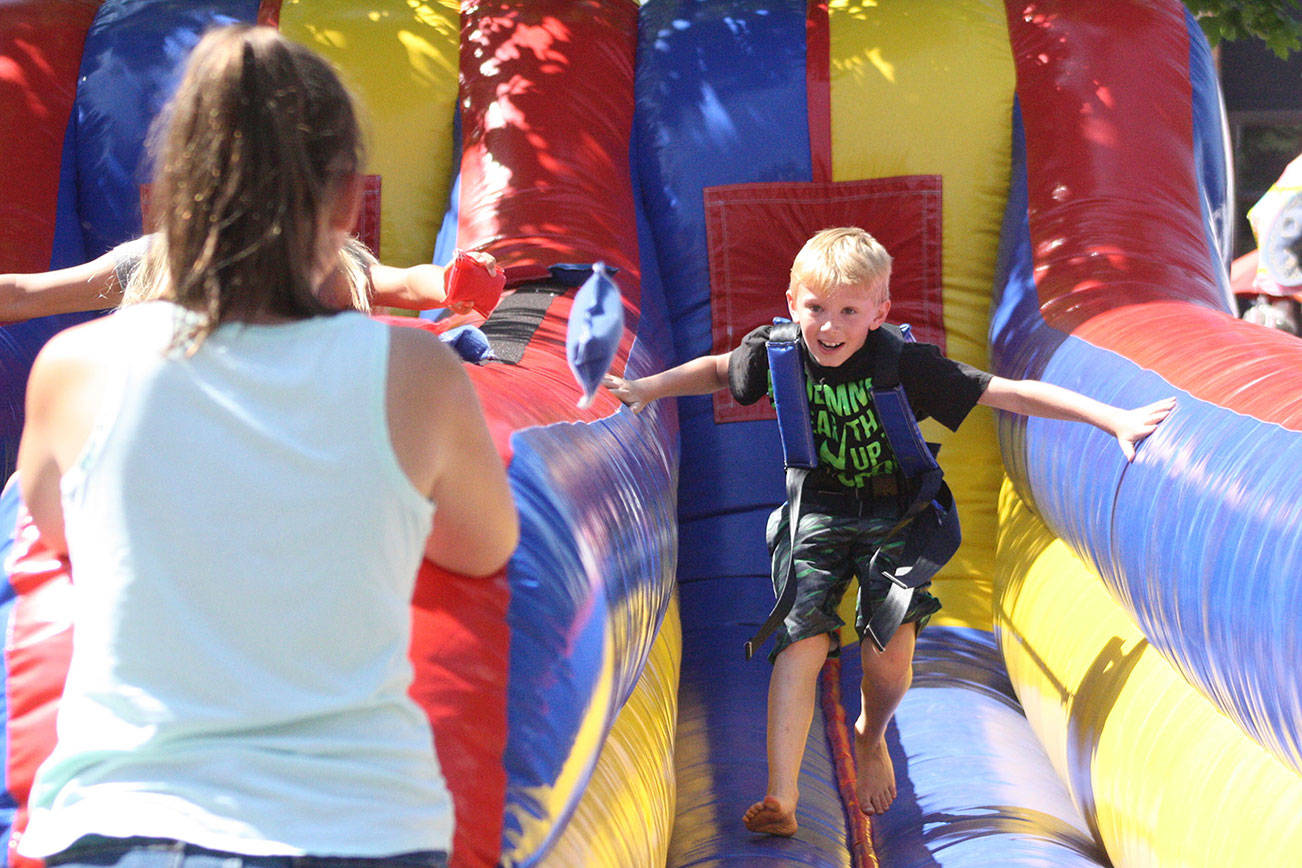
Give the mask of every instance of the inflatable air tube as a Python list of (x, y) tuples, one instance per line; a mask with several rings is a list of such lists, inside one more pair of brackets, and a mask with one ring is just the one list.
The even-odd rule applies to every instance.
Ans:
[[(658, 368), (668, 340), (653, 284), (646, 316), (627, 144), (631, 123), (636, 7), (626, 1), (584, 6), (536, 3), (457, 13), (455, 5), (426, 10), (399, 3), (319, 14), (288, 4), (123, 3), (104, 3), (90, 28), (94, 40), (128, 40), (140, 59), (120, 88), (165, 100), (170, 58), (211, 22), (258, 19), (329, 53), (348, 78), (350, 65), (373, 71), (377, 56), (394, 58), (385, 68), (405, 71), (431, 92), (457, 91), (457, 66), (486, 74), (466, 76), (459, 100), (465, 134), (459, 186), (461, 227), (458, 244), (492, 250), (520, 281), (483, 328), (509, 360), (470, 370), (522, 511), (523, 543), (503, 576), (474, 581), (423, 568), (413, 603), (413, 693), (429, 714), (457, 810), (454, 865), (541, 864), (549, 854), (608, 850), (609, 865), (662, 858), (671, 821), (673, 788), (669, 764), (678, 654), (672, 579), (675, 532), (672, 511), (677, 435), (672, 404), (635, 419), (607, 394), (578, 411), (579, 389), (566, 368), (563, 337), (573, 289), (567, 270), (600, 260), (613, 264), (626, 308), (615, 364), (633, 374)], [(67, 646), (66, 566), (43, 556), (32, 529), (21, 521), (12, 536), (11, 583), (17, 592), (6, 656), (8, 697), (9, 795), (21, 814), (21, 789), (48, 747)], [(429, 248), (446, 193), (433, 190), (418, 213), (390, 213), (407, 187), (421, 182), (378, 162), (381, 250), (400, 249), (384, 226), (429, 225)], [(117, 233), (112, 214), (139, 214), (138, 186), (123, 183), (118, 191), (97, 185), (80, 211), (65, 218), (97, 238)], [(630, 838), (618, 812), (583, 806), (584, 792), (603, 791), (658, 819)], [(108, 112), (98, 130), (114, 141), (141, 146), (144, 130), (116, 125)], [(369, 113), (372, 126), (412, 134), (409, 117), (387, 118), (375, 100)], [(87, 137), (68, 135), (65, 162), (89, 158)], [(454, 142), (419, 143), (450, 169)], [(586, 89), (593, 94), (590, 105), (554, 96)], [(425, 65), (431, 57), (458, 58), (456, 66)], [(393, 25), (385, 38), (375, 34), (376, 17)], [(454, 126), (446, 119), (427, 128), (436, 136)], [(84, 59), (118, 56), (98, 47)], [(502, 176), (493, 166), (514, 167), (504, 186)], [(17, 512), (12, 487), (5, 508)], [(407, 87), (397, 73), (390, 86)]]
[[(895, 255), (892, 313), (958, 358), (987, 368), (988, 313), (1007, 189), (1015, 79), (1003, 4), (971, 2), (918, 6), (650, 1), (641, 10), (636, 158), (675, 336), (676, 360), (731, 349), (749, 329), (786, 310), (783, 298), (791, 257), (809, 234), (825, 226), (856, 222), (878, 236)], [(799, 831), (793, 840), (760, 839), (744, 831), (739, 816), (765, 789), (763, 741), (767, 663), (741, 660), (740, 643), (766, 615), (772, 600), (762, 534), (767, 515), (783, 498), (777, 427), (761, 408), (739, 408), (718, 397), (680, 399), (683, 449), (680, 570), (684, 639), (678, 758), (680, 807), (668, 864), (877, 864), (1099, 864), (1101, 852), (1018, 709), (997, 672), (991, 606), (999, 458), (992, 415), (978, 409), (956, 434), (932, 428), (963, 516), (966, 544), (936, 583), (947, 609), (924, 632), (927, 660), (889, 735), (902, 792), (891, 812), (870, 824), (848, 800), (844, 746), (858, 707), (853, 650), (840, 663), (845, 708), (821, 711), (803, 761)], [(980, 666), (936, 666), (949, 653)]]
[[(1007, 571), (1000, 592), (1000, 635), (1020, 696), (1079, 804), (1115, 861), (1127, 864), (1211, 864), (1258, 859), (1242, 849), (1264, 815), (1297, 801), (1299, 689), (1290, 672), (1299, 655), (1298, 634), (1287, 614), (1296, 610), (1299, 552), (1296, 475), (1283, 469), (1298, 437), (1296, 338), (1234, 320), (1224, 289), (1228, 264), (1217, 238), (1225, 197), (1222, 121), (1209, 52), (1196, 25), (1179, 4), (1117, 3), (1104, 10), (1083, 4), (1045, 3), (1010, 12), (1023, 126), (1017, 131), (1004, 287), (992, 331), (997, 370), (1008, 376), (1040, 376), (1117, 403), (1136, 405), (1167, 395), (1179, 396), (1176, 411), (1125, 466), (1105, 436), (1060, 423), (1006, 419), (1000, 425), (1006, 465), (1016, 494), (1004, 511), (1011, 525), (1024, 503), (1075, 555), (1100, 589), (1089, 593), (1128, 630), (1082, 632), (1032, 600), (1046, 593), (1060, 601), (1083, 595), (1081, 570), (1061, 570), (1052, 581), (1036, 568), (1038, 547), (1001, 546), (1018, 568)], [(1218, 803), (1245, 807), (1244, 816), (1198, 817), (1205, 799), (1187, 780), (1215, 779)], [(1225, 754), (1259, 771), (1250, 776), (1207, 768), (1207, 756)], [(1224, 719), (1197, 733), (1170, 722), (1194, 715)], [(1052, 637), (1070, 629), (1079, 642), (1070, 652)], [(1128, 711), (1143, 671), (1142, 714)], [(1148, 748), (1113, 752), (1113, 738)], [(1259, 844), (1270, 853), (1283, 837)]]

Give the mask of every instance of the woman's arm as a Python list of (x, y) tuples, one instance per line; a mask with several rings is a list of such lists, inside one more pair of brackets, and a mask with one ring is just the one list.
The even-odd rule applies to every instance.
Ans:
[(43, 538), (55, 554), (67, 553), (61, 502), (60, 480), (82, 451), (99, 408), (105, 381), (113, 364), (112, 345), (106, 342), (108, 319), (99, 319), (61, 331), (50, 339), (37, 355), (28, 378), (24, 424), (17, 457), (17, 476), (24, 502)]
[(493, 574), (505, 565), (519, 540), (519, 520), (509, 488), (505, 467), (491, 438), (475, 391), (457, 356), (432, 334), (416, 328), (391, 326), (388, 410), (391, 437), (401, 465), (418, 489), (428, 494), (437, 506), (425, 555), (439, 566), (473, 577)]
[(30, 372), (27, 387), (24, 425), (17, 458), (17, 475), (23, 501), (46, 543), (54, 554), (65, 554), (67, 549), (61, 504), (60, 483), (62, 468), (57, 456), (55, 436), (59, 413), (59, 392), (67, 375), (63, 364), (56, 359), (58, 335), (38, 355)]
[(1133, 460), (1136, 445), (1156, 428), (1175, 406), (1175, 398), (1170, 398), (1130, 410), (1109, 405), (1069, 389), (1038, 380), (1012, 380), (994, 376), (979, 401), (982, 405), (1019, 414), (1089, 423), (1114, 436), (1128, 461)]
[(49, 315), (112, 308), (122, 301), (123, 289), (116, 277), (115, 270), (118, 259), (116, 251), (110, 251), (91, 261), (67, 268), (37, 273), (0, 275), (0, 322), (15, 322)]
[(501, 292), (504, 278), (491, 254), (473, 251), (463, 254), (472, 264), (459, 271), (455, 268), (446, 269), (437, 265), (425, 264), (404, 268), (375, 264), (370, 267), (372, 304), (412, 310), (446, 307), (459, 314), (477, 309), (486, 316), (496, 304)]
[(405, 268), (376, 264), (371, 267), (371, 300), (374, 305), (385, 306), (409, 310), (421, 310), (447, 306), (444, 285), (444, 269), (439, 266), (428, 264)]

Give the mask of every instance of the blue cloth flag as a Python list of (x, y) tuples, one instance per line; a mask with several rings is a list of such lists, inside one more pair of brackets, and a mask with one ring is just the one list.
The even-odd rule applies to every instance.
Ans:
[(584, 393), (578, 403), (578, 407), (587, 407), (591, 402), (602, 379), (612, 363), (624, 326), (624, 314), (621, 294), (604, 262), (593, 263), (591, 274), (575, 295), (567, 330), (567, 358), (574, 376)]

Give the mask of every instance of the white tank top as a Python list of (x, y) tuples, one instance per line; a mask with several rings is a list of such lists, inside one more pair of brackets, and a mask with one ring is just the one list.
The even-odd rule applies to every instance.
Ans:
[(85, 834), (163, 837), (250, 855), (287, 854), (374, 856), (450, 847), (453, 809), (436, 761), (428, 719), (409, 697), (410, 597), (434, 509), (402, 472), (390, 443), (385, 408), (388, 329), (354, 312), (278, 325), (226, 325), (212, 333), (192, 357), (165, 352), (180, 308), (156, 302), (127, 308), (112, 317), (122, 336), (120, 389), (110, 391), (77, 466), (63, 477), (63, 504), (75, 595), (74, 652), (57, 721), (58, 746), (38, 771), (20, 852), (36, 857), (58, 852)]

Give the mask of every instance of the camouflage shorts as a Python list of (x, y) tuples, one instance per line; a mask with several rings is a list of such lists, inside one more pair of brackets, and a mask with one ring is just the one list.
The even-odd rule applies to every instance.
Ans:
[[(774, 649), (769, 656), (771, 662), (787, 646), (796, 641), (823, 633), (836, 633), (845, 623), (836, 611), (852, 577), (866, 575), (868, 566), (880, 540), (896, 523), (895, 517), (849, 517), (802, 511), (797, 528), (795, 564), (796, 596), (790, 611), (777, 631)], [(769, 516), (766, 535), (772, 566), (772, 578), (776, 595), (784, 580), (790, 537), (785, 504)], [(856, 609), (856, 631), (862, 640), (866, 634), (866, 626), (876, 608), (885, 597), (890, 585), (889, 580), (879, 578), (861, 583)], [(924, 587), (915, 590), (902, 622), (916, 624), (919, 630), (941, 606), (941, 602)], [(882, 557), (888, 557), (903, 545), (898, 539), (883, 549)]]

